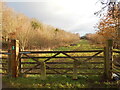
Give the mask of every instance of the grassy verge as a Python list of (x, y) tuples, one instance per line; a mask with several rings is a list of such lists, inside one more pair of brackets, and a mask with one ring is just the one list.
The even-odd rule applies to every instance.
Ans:
[(47, 79), (43, 81), (44, 80), (41, 80), (40, 76), (33, 75), (33, 76), (25, 78), (24, 77), (14, 78), (3, 77), (3, 81), (5, 82), (14, 88), (55, 88), (53, 89), (60, 88), (115, 88), (119, 86), (117, 83), (118, 82), (101, 82), (100, 77), (101, 76), (86, 76), (80, 75), (78, 78), (78, 80), (74, 80), (70, 79), (72, 78), (71, 76), (61, 75), (63, 76), (59, 75), (51, 75), (47, 76)]

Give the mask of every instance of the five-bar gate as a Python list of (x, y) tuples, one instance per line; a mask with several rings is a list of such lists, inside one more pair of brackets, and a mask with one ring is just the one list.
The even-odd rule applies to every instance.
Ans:
[[(73, 77), (73, 79), (77, 79), (77, 76), (80, 75), (104, 75), (107, 79), (111, 79), (112, 77), (112, 73), (117, 73), (119, 70), (119, 66), (116, 66), (114, 64), (113, 58), (113, 54), (118, 53), (119, 55), (120, 51), (116, 51), (112, 49), (112, 40), (108, 40), (108, 41), (105, 48), (101, 50), (92, 50), (74, 51), (20, 51), (19, 45), (19, 41), (17, 40), (11, 40), (9, 46), (9, 51), (5, 53), (0, 53), (1, 54), (3, 55), (1, 65), (2, 63), (2, 70), (1, 72), (6, 74), (9, 76), (16, 77), (23, 76), (27, 74), (37, 74), (41, 75), (42, 79), (45, 79), (47, 74), (53, 74), (68, 75), (72, 75)], [(115, 69), (115, 66), (117, 69), (117, 71), (113, 70)], [(4, 58), (5, 55), (7, 55), (7, 58)], [(6, 59), (6, 62), (3, 60)]]

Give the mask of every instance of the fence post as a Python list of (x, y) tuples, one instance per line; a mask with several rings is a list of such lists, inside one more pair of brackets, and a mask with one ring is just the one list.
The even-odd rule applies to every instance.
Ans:
[(46, 66), (44, 61), (42, 61), (40, 65), (41, 67), (40, 66), (41, 72), (41, 79), (44, 80), (46, 79)]
[(73, 80), (77, 80), (78, 79), (77, 74), (77, 65), (78, 65), (76, 60), (74, 60), (73, 67)]
[(15, 77), (18, 77), (18, 67), (19, 61), (18, 57), (19, 51), (19, 41), (17, 40), (12, 40), (8, 43), (10, 43), (9, 46), (9, 52), (10, 52), (8, 66), (8, 68), (9, 72), (8, 70), (9, 76)]
[(104, 53), (103, 51), (104, 55), (104, 78), (108, 77), (107, 76), (107, 64), (106, 60), (107, 62), (106, 55), (106, 47), (104, 47)]
[(113, 55), (112, 56), (113, 43), (112, 39), (110, 39), (107, 41), (106, 48), (104, 50), (104, 55), (105, 59), (104, 63), (105, 61), (104, 66), (104, 70), (105, 78), (109, 80), (113, 79), (112, 78), (112, 67)]
[[(21, 74), (21, 54), (20, 53), (18, 54), (18, 76), (22, 76), (22, 74)], [(19, 52), (21, 51), (19, 47)], [(20, 46), (19, 46), (20, 47)]]
[(8, 76), (11, 76), (11, 71), (12, 73), (11, 68), (11, 40), (8, 40), (8, 54), (9, 52), (8, 59), (8, 64), (7, 62), (8, 66), (8, 71), (7, 69)]

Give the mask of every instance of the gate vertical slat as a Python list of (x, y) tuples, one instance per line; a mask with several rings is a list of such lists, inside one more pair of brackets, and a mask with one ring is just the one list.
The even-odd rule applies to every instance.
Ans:
[(73, 67), (73, 80), (77, 80), (78, 79), (77, 74), (77, 67), (78, 63), (77, 65), (77, 60), (74, 60)]
[(41, 79), (44, 80), (46, 79), (46, 65), (44, 61), (42, 61), (40, 67), (41, 65), (40, 70), (41, 68)]

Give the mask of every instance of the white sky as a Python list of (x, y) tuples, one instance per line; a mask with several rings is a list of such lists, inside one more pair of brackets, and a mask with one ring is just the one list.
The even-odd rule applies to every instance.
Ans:
[(93, 27), (98, 21), (99, 20), (97, 16), (94, 15), (94, 11), (95, 12), (99, 10), (100, 10), (100, 6), (97, 4), (95, 3), (99, 0), (15, 0), (7, 0), (7, 5), (15, 10), (15, 11), (23, 13), (27, 16), (36, 18), (40, 20), (42, 22), (46, 24), (51, 25), (55, 27), (63, 29), (67, 31), (78, 33), (81, 35), (81, 36), (86, 34), (87, 33), (94, 33), (95, 31), (95, 29)]

